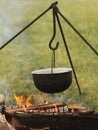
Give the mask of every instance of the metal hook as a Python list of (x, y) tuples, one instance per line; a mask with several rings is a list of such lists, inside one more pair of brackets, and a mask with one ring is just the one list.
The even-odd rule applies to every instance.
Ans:
[(56, 50), (58, 48), (59, 44), (59, 43), (58, 41), (55, 47), (52, 47), (52, 43), (49, 43), (49, 48), (52, 50)]
[(52, 47), (52, 41), (54, 40), (56, 33), (56, 21), (55, 16), (57, 12), (55, 5), (53, 8), (53, 35), (49, 43), (49, 48), (52, 50), (56, 50), (58, 47), (59, 43), (58, 41), (55, 47)]

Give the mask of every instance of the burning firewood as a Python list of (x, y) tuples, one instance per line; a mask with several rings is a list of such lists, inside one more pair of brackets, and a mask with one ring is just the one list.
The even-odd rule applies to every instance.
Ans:
[[(37, 110), (39, 113), (39, 109), (41, 113), (42, 110), (55, 108), (55, 111), (59, 111), (57, 109), (57, 107), (62, 106), (66, 106), (66, 104), (61, 103), (57, 103), (55, 104), (47, 104), (43, 105), (45, 104), (41, 105), (34, 105), (30, 107), (24, 108), (25, 107), (21, 108), (11, 109), (6, 109), (5, 112), (10, 115), (12, 115), (16, 113), (17, 113), (21, 112), (19, 113), (24, 112), (29, 112), (27, 111), (31, 112), (30, 111), (33, 112), (35, 111), (33, 110)], [(31, 111), (31, 110), (32, 110), (33, 111)]]

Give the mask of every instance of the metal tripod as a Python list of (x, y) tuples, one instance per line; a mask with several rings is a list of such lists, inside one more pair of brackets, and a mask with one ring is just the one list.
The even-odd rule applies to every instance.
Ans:
[[(21, 30), (4, 44), (0, 47), (0, 51), (2, 49), (13, 40), (24, 31), (34, 23), (51, 9), (53, 9), (53, 35), (49, 43), (49, 48), (54, 51), (58, 48), (59, 43), (57, 41), (57, 43), (55, 47), (52, 47), (52, 41), (54, 40), (56, 33), (56, 19), (58, 23), (58, 24), (61, 34), (65, 47), (65, 49), (66, 49), (70, 64), (73, 70), (74, 77), (76, 81), (76, 82), (79, 92), (80, 95), (81, 93), (80, 85), (79, 85), (75, 70), (72, 62), (70, 54), (66, 41), (63, 31), (60, 20), (59, 16), (61, 16), (64, 20), (75, 32), (90, 48), (98, 57), (98, 53), (91, 45), (80, 33), (67, 19), (59, 10), (57, 6), (58, 2), (55, 2), (51, 4), (51, 6), (42, 13), (31, 22)], [(55, 54), (54, 56), (54, 62), (55, 60)], [(55, 67), (55, 62), (54, 65)]]

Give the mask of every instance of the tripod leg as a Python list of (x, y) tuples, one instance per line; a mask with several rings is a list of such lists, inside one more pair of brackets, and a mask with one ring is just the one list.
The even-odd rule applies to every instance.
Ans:
[(94, 53), (98, 56), (98, 53), (89, 42), (85, 39), (75, 27), (64, 17), (62, 13), (58, 10), (59, 15), (63, 18), (66, 22), (75, 32), (83, 41), (87, 44)]
[(56, 14), (57, 20), (60, 30), (63, 40), (67, 53), (70, 63), (71, 66), (73, 70), (74, 77), (76, 81), (77, 86), (79, 91), (79, 94), (83, 94), (81, 92), (80, 85), (79, 85), (77, 77), (75, 71), (71, 58), (69, 50), (65, 39), (63, 31), (59, 18), (58, 14)]

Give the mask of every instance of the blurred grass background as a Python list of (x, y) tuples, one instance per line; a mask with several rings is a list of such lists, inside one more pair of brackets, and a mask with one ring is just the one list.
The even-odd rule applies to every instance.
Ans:
[[(24, 95), (26, 98), (30, 94), (36, 94), (45, 95), (35, 88), (32, 78), (31, 72), (37, 69), (51, 67), (51, 52), (48, 46), (50, 40), (52, 36), (53, 31), (52, 24), (52, 12), (51, 10), (30, 27), (26, 30), (14, 40), (10, 44), (0, 51), (0, 92), (4, 94), (9, 104), (15, 103), (14, 102), (13, 92), (17, 95)], [(75, 33), (68, 25), (65, 21), (61, 19), (62, 24), (65, 36), (69, 49), (78, 79), (81, 89), (83, 95), (79, 96), (78, 89), (73, 76), (72, 84), (69, 89), (61, 93), (55, 94), (58, 99), (63, 98), (63, 101), (68, 102), (74, 102), (81, 103), (90, 109), (98, 110), (98, 95), (97, 97), (98, 91), (98, 58), (92, 51)], [(91, 44), (97, 51), (98, 49), (98, 15), (97, 17), (98, 11), (98, 0), (58, 0), (58, 5), (57, 5), (62, 13), (77, 29)], [(6, 19), (5, 17), (6, 22), (4, 26), (7, 25), (10, 31), (6, 37), (2, 36), (2, 30), (0, 33), (2, 37), (0, 38), (2, 39), (0, 44), (1, 46), (14, 35), (34, 19), (51, 5), (55, 1), (51, 0), (43, 1), (45, 0), (34, 0), (30, 1), (22, 0), (17, 3), (11, 2), (10, 6), (3, 11), (2, 17), (7, 15)], [(70, 67), (70, 64), (63, 43), (58, 27), (57, 28), (57, 34), (53, 44), (54, 44), (58, 41), (60, 42), (60, 46), (56, 52), (56, 67)], [(5, 7), (7, 3), (2, 3)], [(3, 21), (0, 27), (5, 23)], [(9, 16), (7, 14), (10, 9)], [(2, 29), (3, 31), (3, 26)]]

